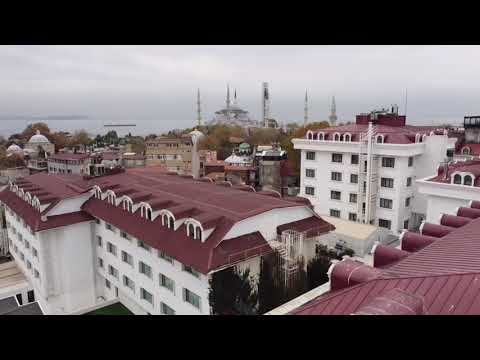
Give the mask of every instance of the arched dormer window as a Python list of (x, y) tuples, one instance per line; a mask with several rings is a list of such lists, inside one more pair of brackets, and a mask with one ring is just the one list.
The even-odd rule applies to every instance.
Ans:
[(421, 135), (417, 133), (415, 137), (415, 141), (416, 143), (421, 142), (422, 142), (421, 139)]
[(165, 213), (162, 217), (162, 225), (168, 227), (169, 219), (168, 215), (166, 214)]
[(202, 231), (200, 227), (198, 227), (196, 228), (195, 239), (202, 240)]
[(384, 143), (384, 136), (382, 135), (377, 135), (376, 138), (376, 143)]
[(194, 238), (195, 236), (195, 228), (193, 224), (191, 222), (188, 226), (188, 234), (186, 234), (190, 237)]
[(334, 136), (334, 141), (340, 141), (340, 139), (341, 137), (339, 133), (335, 133)]
[(174, 228), (174, 219), (173, 217), (169, 217), (169, 228), (173, 230)]
[(313, 138), (313, 133), (310, 131), (308, 131), (307, 134), (307, 139), (312, 140)]
[(115, 205), (115, 202), (116, 198), (114, 193), (112, 192), (108, 192), (107, 197), (107, 202), (112, 205)]
[(462, 179), (461, 175), (457, 174), (455, 174), (453, 178), (453, 183), (456, 184), (460, 184), (462, 183)]
[(147, 208), (146, 211), (146, 219), (148, 220), (152, 220), (152, 210), (149, 208)]
[(133, 206), (132, 202), (128, 199), (124, 199), (122, 202), (123, 210), (125, 210), (129, 212), (133, 212)]
[(466, 146), (462, 148), (462, 155), (470, 155), (470, 148), (467, 146)]
[(344, 136), (344, 141), (347, 142), (351, 142), (351, 135), (350, 133), (346, 133)]
[(318, 134), (316, 133), (312, 133), (312, 140), (317, 140), (318, 136)]
[(474, 185), (473, 184), (473, 181), (472, 176), (468, 175), (466, 175), (464, 176), (463, 185), (470, 186)]
[(319, 132), (321, 133), (318, 133), (318, 140), (322, 140), (322, 142), (325, 138), (325, 134), (323, 132)]
[(422, 142), (425, 142), (427, 137), (427, 136), (428, 135), (424, 134), (421, 139), (422, 139)]

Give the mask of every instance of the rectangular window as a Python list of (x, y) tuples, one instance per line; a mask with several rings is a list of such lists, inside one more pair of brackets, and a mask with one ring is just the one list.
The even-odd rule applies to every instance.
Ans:
[(159, 274), (159, 285), (171, 291), (172, 292), (174, 292), (174, 287), (175, 285), (173, 280), (162, 274)]
[(357, 203), (357, 194), (351, 193), (349, 199), (350, 203)]
[(111, 224), (105, 223), (105, 225), (106, 229), (111, 230), (109, 231), (115, 232), (115, 226), (114, 228)]
[(123, 250), (121, 254), (122, 258), (122, 261), (130, 265), (133, 265), (133, 259), (132, 255), (124, 251)]
[(104, 263), (102, 258), (98, 257), (98, 265), (101, 269), (102, 268), (104, 267)]
[(108, 267), (108, 271), (109, 275), (110, 275), (118, 279), (118, 270), (112, 266), (110, 264)]
[(32, 247), (32, 253), (34, 257), (38, 257), (38, 253), (35, 247)]
[(150, 252), (151, 248), (150, 246), (146, 244), (142, 241), (138, 240), (138, 246), (147, 251)]
[(31, 262), (27, 260), (27, 269), (31, 269), (32, 267), (32, 266)]
[(343, 158), (342, 155), (343, 154), (333, 153), (332, 154), (332, 162), (338, 163), (342, 163)]
[(342, 181), (342, 173), (338, 172), (331, 172), (331, 180), (334, 181)]
[(380, 207), (383, 208), (392, 209), (393, 201), (390, 199), (380, 198)]
[(97, 239), (97, 244), (99, 247), (103, 247), (103, 244), (102, 237), (97, 235), (96, 237)]
[(124, 275), (123, 278), (123, 285), (129, 288), (133, 291), (135, 290), (135, 284), (131, 279)]
[(100, 224), (102, 222), (97, 218), (95, 218), (95, 222), (96, 224)]
[(391, 228), (391, 222), (390, 220), (380, 219), (379, 218), (378, 223), (379, 227), (381, 227), (389, 229)]
[(306, 177), (313, 178), (315, 177), (315, 170), (313, 169), (306, 169)]
[(382, 157), (382, 167), (394, 168), (395, 164), (395, 158), (387, 157)]
[(111, 284), (109, 280), (107, 279), (105, 279), (105, 285), (109, 290), (111, 288)]
[(339, 191), (331, 191), (331, 199), (334, 200), (341, 200), (341, 192)]
[(358, 175), (356, 174), (351, 174), (350, 177), (350, 182), (356, 184), (358, 183)]
[(394, 179), (392, 178), (386, 178), (382, 177), (381, 180), (381, 187), (389, 188), (393, 188), (394, 183)]
[(37, 269), (34, 269), (34, 277), (39, 279), (40, 277), (40, 275)]
[(168, 255), (164, 252), (162, 251), (158, 251), (158, 257), (159, 257), (168, 262), (172, 264), (173, 264), (173, 258)]
[(129, 235), (125, 232), (121, 231), (120, 234), (121, 237), (125, 239), (129, 240), (131, 239)]
[(357, 221), (357, 214), (355, 213), (349, 213), (349, 220), (352, 221)]
[(409, 220), (405, 220), (404, 223), (403, 228), (408, 230), (409, 226)]
[(200, 297), (191, 291), (185, 288), (183, 290), (183, 299), (184, 301), (189, 303), (199, 309), (200, 309)]
[(153, 305), (153, 295), (149, 292), (143, 288), (141, 288), (140, 291), (140, 295), (141, 299), (146, 301)]
[(351, 157), (351, 164), (354, 165), (359, 164), (359, 155), (355, 154), (352, 154)]
[(145, 275), (150, 278), (152, 277), (152, 271), (150, 266), (146, 264), (141, 261), (139, 263), (139, 272)]
[(116, 246), (109, 242), (107, 242), (107, 251), (115, 256), (117, 255), (117, 250)]
[(408, 160), (408, 167), (414, 166), (413, 165), (413, 161), (414, 161), (413, 157), (409, 157)]
[(409, 197), (408, 196), (405, 200), (405, 207), (409, 207), (410, 206), (411, 198)]
[(340, 210), (332, 209), (330, 209), (330, 215), (331, 217), (335, 217), (340, 218)]
[(412, 185), (412, 178), (410, 177), (407, 178), (407, 182), (406, 186), (409, 187)]
[(306, 186), (305, 189), (305, 194), (308, 195), (312, 195), (313, 197), (314, 193), (314, 189), (315, 191), (314, 187)]
[(23, 262), (25, 259), (24, 253), (22, 252), (20, 252), (20, 257)]
[(182, 264), (182, 270), (189, 273), (194, 276), (198, 278), (200, 277), (200, 275), (196, 270), (189, 266)]
[(30, 243), (26, 240), (25, 239), (24, 245), (26, 249), (29, 249), (30, 247)]
[(306, 152), (306, 159), (309, 160), (315, 160), (315, 152)]
[(161, 313), (164, 315), (175, 315), (175, 311), (170, 307), (164, 303), (162, 301), (160, 306), (161, 310)]

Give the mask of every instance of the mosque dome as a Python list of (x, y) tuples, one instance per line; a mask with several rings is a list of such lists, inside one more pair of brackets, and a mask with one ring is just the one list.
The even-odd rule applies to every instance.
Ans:
[(41, 134), (39, 130), (37, 130), (35, 135), (32, 136), (28, 142), (31, 143), (50, 143), (48, 139), (43, 135)]
[(11, 144), (7, 149), (7, 153), (23, 153), (23, 149), (19, 147), (19, 146), (15, 144)]

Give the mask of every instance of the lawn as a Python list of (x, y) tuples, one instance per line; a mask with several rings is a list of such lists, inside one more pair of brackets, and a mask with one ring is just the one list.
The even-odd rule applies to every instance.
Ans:
[(130, 311), (123, 305), (119, 302), (114, 304), (113, 304), (93, 311), (85, 314), (86, 315), (132, 315), (134, 314)]

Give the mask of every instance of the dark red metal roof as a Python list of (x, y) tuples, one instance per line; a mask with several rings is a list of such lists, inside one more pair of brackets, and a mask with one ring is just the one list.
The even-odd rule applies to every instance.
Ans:
[(423, 298), (401, 289), (395, 288), (380, 296), (376, 297), (366, 304), (360, 307), (353, 315), (421, 315), (426, 313)]
[(56, 154), (50, 155), (48, 159), (46, 160), (53, 160), (72, 161), (80, 161), (86, 159), (90, 157), (90, 154), (74, 153), (58, 153)]
[(333, 291), (317, 298), (291, 313), (300, 315), (315, 314), (329, 315), (336, 314), (352, 314), (358, 311), (363, 311), (362, 307), (371, 305), (375, 298), (379, 296), (385, 296), (391, 288), (404, 290), (413, 296), (421, 297), (427, 314), (445, 314), (480, 315), (480, 219), (475, 219), (443, 236), (438, 238), (417, 252), (411, 254), (394, 265), (382, 271), (379, 277), (370, 280), (338, 291)]
[(375, 247), (373, 258), (373, 264), (375, 268), (383, 268), (393, 264), (410, 255), (410, 253), (404, 250), (397, 249), (390, 246), (387, 246), (380, 244)]
[(313, 216), (311, 217), (281, 225), (277, 227), (277, 234), (281, 234), (284, 230), (294, 230), (300, 232), (306, 232), (307, 237), (317, 236), (324, 233), (335, 230), (335, 227), (331, 224), (319, 217)]
[(446, 235), (455, 229), (455, 228), (447, 226), (429, 223), (423, 223), (420, 229), (421, 234), (423, 235), (435, 237), (442, 237)]
[(401, 249), (405, 251), (412, 252), (416, 252), (420, 250), (430, 244), (436, 241), (439, 238), (419, 234), (413, 232), (407, 231), (401, 235)]
[(93, 220), (93, 217), (81, 211), (65, 214), (47, 217), (46, 221), (41, 221), (41, 213), (11, 191), (6, 189), (0, 192), (0, 201), (6, 205), (16, 213), (21, 215), (22, 218), (31, 229), (36, 232), (69, 225), (81, 222)]

